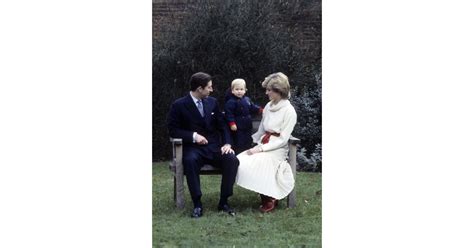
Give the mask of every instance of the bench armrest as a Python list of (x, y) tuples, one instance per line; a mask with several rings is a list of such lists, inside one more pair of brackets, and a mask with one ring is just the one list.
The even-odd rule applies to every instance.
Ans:
[(301, 140), (292, 136), (290, 136), (289, 140), (289, 144), (294, 145), (298, 144), (302, 141)]
[(170, 142), (172, 143), (173, 156), (173, 160), (175, 160), (175, 167), (177, 163), (179, 166), (182, 162), (183, 148), (183, 143), (181, 138), (170, 138)]
[(182, 145), (183, 142), (181, 138), (170, 138), (170, 142), (172, 142), (172, 145)]

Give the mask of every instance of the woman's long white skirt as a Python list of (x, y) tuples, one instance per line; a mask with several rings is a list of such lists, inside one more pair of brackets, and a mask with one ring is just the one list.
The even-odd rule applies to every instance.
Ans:
[(242, 187), (277, 199), (281, 199), (287, 196), (294, 189), (294, 179), (290, 165), (286, 160), (288, 149), (282, 148), (271, 151), (257, 153), (249, 156), (245, 151), (237, 155), (240, 162), (236, 178), (236, 184)]

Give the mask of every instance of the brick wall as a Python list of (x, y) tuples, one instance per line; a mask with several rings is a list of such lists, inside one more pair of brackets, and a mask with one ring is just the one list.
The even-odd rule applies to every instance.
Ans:
[(169, 32), (168, 27), (172, 27), (179, 24), (182, 19), (185, 18), (187, 10), (193, 3), (195, 1), (189, 0), (153, 0), (153, 38), (157, 39), (162, 32)]
[[(315, 51), (315, 49), (319, 51), (318, 54), (321, 55), (320, 51), (321, 45), (321, 0), (315, 0), (303, 10), (299, 12), (290, 14), (286, 13), (277, 13), (277, 23), (274, 24), (284, 30), (288, 30), (288, 28), (294, 29), (295, 42), (297, 42), (301, 45), (302, 49)], [(189, 10), (196, 2), (196, 0), (153, 0), (153, 38), (158, 39), (160, 35), (166, 32), (172, 32), (174, 27), (175, 27), (185, 18)], [(290, 2), (297, 3), (299, 0), (287, 1)], [(318, 60), (321, 58), (315, 58)]]

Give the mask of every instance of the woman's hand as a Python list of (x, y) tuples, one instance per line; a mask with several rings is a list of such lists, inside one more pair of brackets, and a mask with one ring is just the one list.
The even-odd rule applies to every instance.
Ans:
[(248, 150), (247, 149), (247, 154), (250, 155), (256, 154), (257, 153), (262, 152), (261, 148), (257, 146), (256, 146), (252, 148)]

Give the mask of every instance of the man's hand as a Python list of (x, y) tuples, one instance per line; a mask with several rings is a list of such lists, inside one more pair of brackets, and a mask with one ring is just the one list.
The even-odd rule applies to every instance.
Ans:
[(247, 154), (250, 155), (256, 154), (257, 153), (262, 152), (260, 147), (256, 146), (252, 148), (248, 150), (247, 149)]
[(231, 145), (227, 144), (225, 144), (225, 145), (221, 147), (221, 150), (222, 154), (232, 153), (235, 154), (235, 153), (231, 147)]
[(196, 138), (195, 139), (196, 143), (199, 143), (197, 144), (203, 145), (208, 144), (208, 140), (203, 136), (199, 134), (196, 134)]

